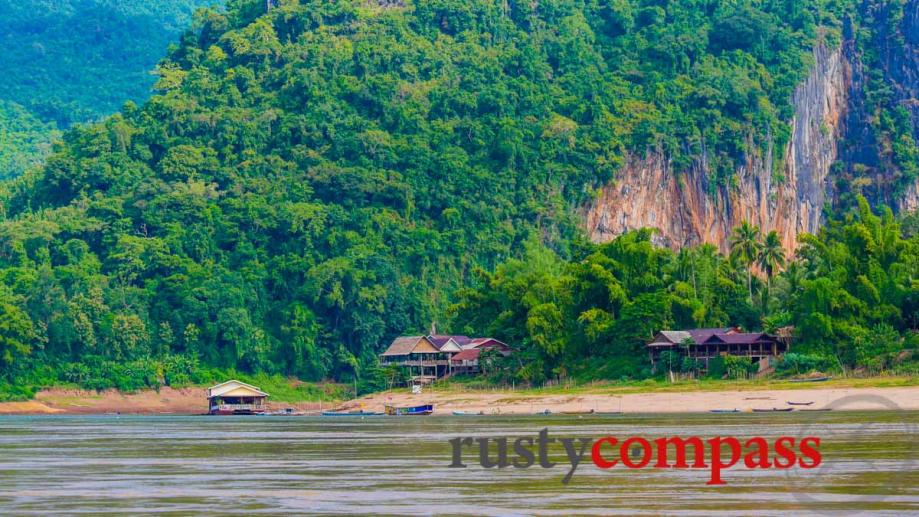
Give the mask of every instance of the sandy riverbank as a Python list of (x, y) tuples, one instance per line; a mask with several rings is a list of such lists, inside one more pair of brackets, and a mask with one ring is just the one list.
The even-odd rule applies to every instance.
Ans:
[(507, 391), (463, 391), (433, 392), (414, 395), (404, 390), (373, 394), (344, 404), (341, 409), (348, 410), (363, 409), (369, 411), (381, 411), (385, 403), (403, 406), (435, 404), (435, 414), (450, 414), (455, 410), (471, 412), (510, 414), (533, 414), (547, 409), (554, 413), (587, 411), (637, 413), (664, 413), (707, 412), (714, 409), (736, 409), (742, 411), (757, 409), (784, 408), (792, 407), (788, 402), (814, 402), (805, 408), (832, 407), (836, 410), (883, 410), (887, 401), (890, 409), (919, 410), (919, 386), (882, 388), (869, 387), (859, 388), (810, 388), (787, 390), (703, 391), (634, 393), (618, 395), (597, 393), (573, 394), (556, 393), (549, 395)]
[[(549, 409), (553, 413), (595, 411), (602, 412), (649, 413), (707, 412), (713, 409), (736, 409), (741, 411), (791, 407), (788, 402), (814, 402), (808, 408), (818, 408), (833, 405), (835, 410), (885, 409), (879, 401), (888, 401), (889, 407), (907, 410), (919, 410), (919, 386), (881, 387), (835, 387), (815, 385), (811, 387), (791, 389), (758, 389), (706, 391), (700, 390), (673, 392), (602, 393), (557, 391), (550, 393), (523, 390), (515, 391), (428, 391), (415, 396), (405, 389), (373, 394), (335, 406), (338, 410), (353, 410), (382, 411), (385, 404), (403, 406), (435, 404), (435, 414), (450, 415), (455, 409), (459, 411), (510, 414), (531, 414)], [(201, 414), (206, 411), (205, 389), (201, 388), (176, 389), (165, 387), (158, 392), (152, 390), (128, 394), (112, 390), (101, 392), (58, 388), (41, 390), (32, 401), (0, 403), (0, 414), (171, 414), (188, 415)], [(292, 407), (301, 410), (318, 410), (318, 404), (308, 403), (269, 402), (269, 411)], [(327, 403), (322, 409), (332, 409)]]
[[(163, 386), (159, 391), (147, 390), (129, 394), (111, 390), (100, 392), (83, 390), (54, 388), (40, 391), (33, 400), (22, 402), (8, 402), (0, 403), (0, 414), (103, 414), (110, 413), (133, 414), (169, 414), (190, 415), (207, 413), (206, 389), (194, 388), (175, 389)], [(292, 407), (304, 410), (314, 409), (312, 404), (293, 404), (269, 401), (268, 410), (274, 410)]]

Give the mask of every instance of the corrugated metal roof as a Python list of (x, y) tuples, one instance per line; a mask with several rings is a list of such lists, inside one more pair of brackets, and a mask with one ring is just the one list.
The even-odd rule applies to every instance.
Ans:
[(465, 360), (477, 360), (480, 354), (481, 350), (480, 348), (469, 348), (455, 354), (451, 357), (451, 361), (459, 362)]
[(511, 349), (508, 345), (496, 339), (488, 337), (484, 337), (480, 338), (475, 338), (469, 341), (469, 343), (463, 346), (464, 349), (468, 349), (477, 348), (485, 346), (497, 345), (499, 348), (506, 349)]
[(712, 343), (715, 342), (721, 342), (729, 344), (751, 344), (761, 340), (767, 341), (771, 341), (775, 340), (766, 334), (760, 333), (736, 333), (734, 334), (723, 334), (710, 336), (706, 342)]
[(431, 335), (427, 338), (439, 349), (451, 339), (452, 339), (461, 347), (471, 341), (470, 337), (459, 335)]
[(672, 331), (666, 330), (660, 332), (663, 336), (667, 338), (671, 343), (677, 344), (681, 343), (687, 339), (692, 339), (692, 335), (687, 331)]
[[(237, 390), (241, 390), (240, 392), (231, 394), (234, 396), (269, 396), (268, 394), (262, 391), (258, 387), (236, 380), (230, 380), (208, 388), (207, 392), (208, 398), (226, 395)], [(247, 391), (252, 393), (243, 393), (243, 391)]]
[[(736, 335), (738, 331), (737, 327), (722, 327), (720, 328), (699, 328), (675, 331), (671, 330), (664, 330), (659, 332), (654, 341), (648, 344), (648, 346), (668, 346), (671, 344), (680, 344), (688, 339), (698, 344), (704, 342), (714, 336)], [(661, 342), (660, 337), (666, 339)]]

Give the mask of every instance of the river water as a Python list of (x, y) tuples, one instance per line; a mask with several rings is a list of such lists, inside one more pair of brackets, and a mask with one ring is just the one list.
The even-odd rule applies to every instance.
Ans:
[[(477, 515), (592, 514), (772, 515), (869, 512), (892, 515), (919, 513), (919, 468), (916, 455), (918, 412), (797, 412), (777, 414), (743, 414), (503, 417), (274, 417), (70, 416), (0, 417), (0, 514), (142, 513), (157, 510), (185, 514), (473, 514)], [(821, 437), (822, 465), (816, 469), (763, 470), (731, 469), (724, 472), (725, 486), (707, 486), (708, 470), (660, 469), (597, 469), (587, 456), (567, 486), (561, 482), (569, 467), (482, 469), (472, 451), (463, 457), (468, 469), (449, 468), (452, 448), (448, 440), (457, 437), (533, 437), (545, 427), (552, 437), (662, 436)], [(564, 462), (564, 449), (556, 443), (552, 458)]]

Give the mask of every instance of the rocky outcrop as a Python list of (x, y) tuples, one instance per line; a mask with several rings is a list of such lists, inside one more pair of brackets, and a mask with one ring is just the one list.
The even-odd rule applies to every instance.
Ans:
[(903, 213), (919, 210), (919, 180), (916, 180), (906, 188), (896, 201), (896, 208), (898, 212)]
[(829, 200), (827, 176), (836, 157), (837, 141), (841, 133), (848, 100), (849, 67), (841, 49), (831, 50), (819, 45), (814, 51), (815, 65), (807, 80), (796, 89), (793, 100), (795, 108), (792, 137), (784, 152), (785, 173), (783, 181), (777, 181), (773, 174), (772, 152), (751, 153), (736, 174), (736, 181), (731, 187), (710, 185), (704, 160), (684, 172), (673, 171), (666, 158), (659, 154), (631, 158), (618, 173), (615, 181), (602, 189), (599, 195), (585, 208), (585, 221), (590, 237), (597, 242), (607, 241), (626, 231), (643, 227), (653, 227), (659, 230), (656, 239), (661, 244), (676, 248), (706, 242), (714, 243), (723, 251), (728, 249), (731, 230), (745, 219), (757, 225), (764, 231), (777, 230), (787, 251), (793, 251), (798, 233), (816, 231), (821, 222), (823, 205)]

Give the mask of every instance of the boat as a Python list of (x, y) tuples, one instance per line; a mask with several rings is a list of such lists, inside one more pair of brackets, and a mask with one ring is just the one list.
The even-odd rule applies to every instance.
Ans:
[(824, 411), (822, 412), (828, 411), (832, 411), (832, 408), (826, 407), (824, 408), (807, 408), (799, 409), (799, 411), (810, 411), (819, 412)]
[(822, 377), (807, 378), (795, 379), (789, 379), (789, 382), (822, 382), (827, 381), (832, 378), (828, 376), (824, 376)]
[(263, 413), (261, 415), (270, 416), (305, 416), (307, 413), (304, 411), (299, 411), (292, 408), (287, 408), (279, 410)]
[(330, 411), (323, 411), (320, 416), (329, 417), (348, 417), (379, 416), (385, 414), (381, 412), (372, 412), (360, 410), (361, 411), (350, 411), (346, 412)]
[(455, 416), (482, 416), (486, 414), (483, 411), (475, 412), (459, 411), (455, 410), (451, 412)]
[(761, 408), (755, 408), (751, 411), (756, 412), (789, 412), (794, 410), (794, 408), (773, 408), (769, 409)]
[(434, 412), (434, 407), (431, 403), (426, 405), (404, 407), (398, 407), (390, 405), (385, 405), (384, 407), (386, 415), (397, 416), (423, 416), (430, 415)]
[(592, 408), (591, 410), (585, 411), (562, 411), (561, 414), (568, 415), (587, 415), (594, 414), (595, 412)]
[(551, 415), (552, 413), (548, 408), (541, 411), (536, 412), (535, 414), (538, 415)]
[(713, 409), (709, 410), (709, 412), (714, 413), (737, 413), (741, 412), (739, 410), (735, 408), (736, 409)]
[(814, 404), (814, 401), (804, 402), (796, 402), (789, 401), (785, 402), (789, 405), (794, 406), (809, 406)]

